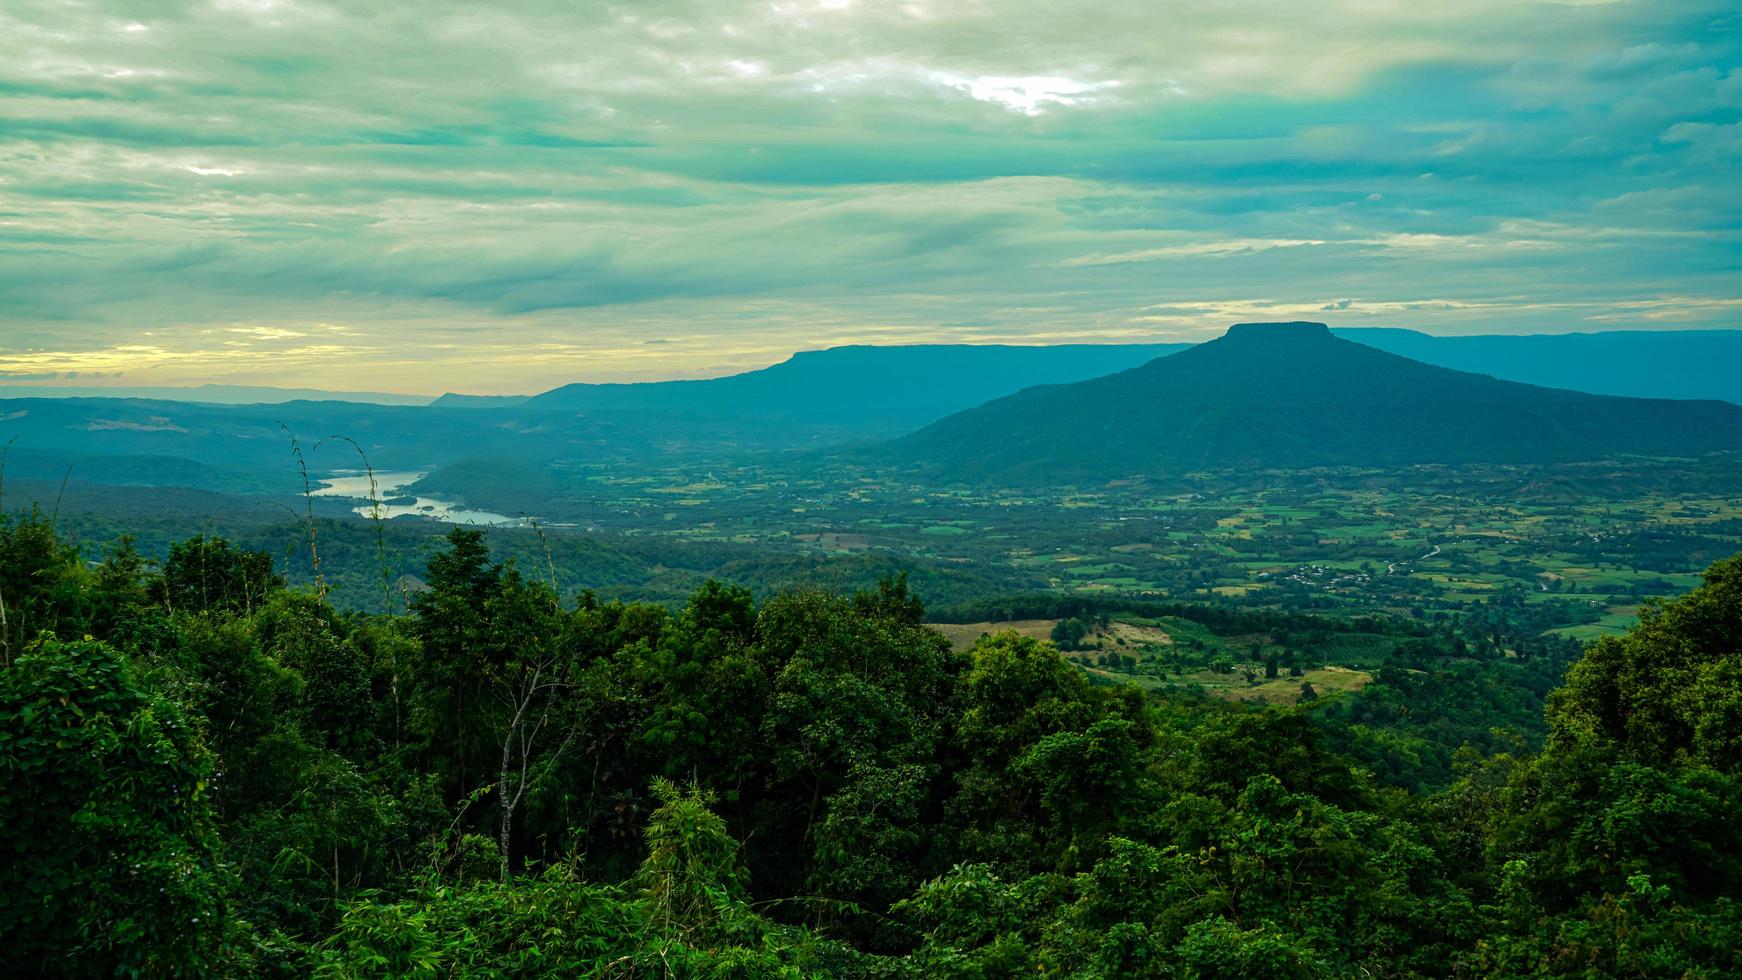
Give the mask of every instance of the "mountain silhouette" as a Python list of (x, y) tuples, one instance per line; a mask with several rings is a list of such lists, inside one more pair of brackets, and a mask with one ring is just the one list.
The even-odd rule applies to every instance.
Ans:
[(1438, 463), (1545, 463), (1630, 454), (1687, 456), (1722, 449), (1742, 449), (1742, 407), (1725, 402), (1624, 398), (1540, 387), (1437, 367), (1336, 337), (1323, 323), (1237, 323), (1220, 338), (1116, 374), (1077, 383), (1034, 387), (948, 417), (880, 448), (883, 458), (951, 479), (1026, 484), (1088, 481), (1228, 468), (1304, 468), (1335, 465), (1380, 466)]
[(970, 345), (847, 346), (798, 353), (770, 367), (720, 378), (625, 384), (569, 384), (533, 397), (520, 407), (533, 410), (648, 410), (704, 413), (754, 419), (787, 418), (836, 427), (847, 433), (889, 438), (948, 415), (1036, 384), (1078, 381), (1123, 370), (1187, 347), (1183, 344), (1078, 345), (1046, 346)]

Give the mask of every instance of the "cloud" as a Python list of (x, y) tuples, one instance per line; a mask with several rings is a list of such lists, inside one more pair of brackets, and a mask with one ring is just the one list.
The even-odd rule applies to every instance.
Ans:
[(1738, 325), (1742, 54), (1721, 0), (1581, 5), (1487, 0), (1456, 4), (1127, 4), (1109, 0), (875, 4), (799, 0), (383, 5), (331, 0), (97, 0), (86, 5), (12, 5), (0, 17), (0, 368), (22, 371), (118, 371), (163, 382), (302, 383), (308, 371), (334, 387), (513, 391), (579, 379), (689, 375), (775, 362), (794, 349), (834, 342), (1105, 340), (1210, 334), (1231, 319), (1288, 314), (1450, 331)]

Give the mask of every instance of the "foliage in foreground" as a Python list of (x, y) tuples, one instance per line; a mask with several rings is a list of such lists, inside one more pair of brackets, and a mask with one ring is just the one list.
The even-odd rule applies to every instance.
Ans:
[(1369, 689), (1287, 709), (1243, 706), (1096, 684), (1047, 644), (1005, 633), (960, 654), (921, 623), (921, 606), (899, 581), (849, 599), (809, 591), (754, 604), (745, 590), (708, 583), (675, 615), (659, 607), (558, 599), (549, 582), (493, 562), (476, 532), (455, 531), (405, 617), (339, 614), (317, 593), (286, 590), (260, 559), (213, 538), (185, 543), (156, 571), (124, 547), (88, 568), (38, 519), (0, 525), (0, 963), (10, 974), (115, 975), (934, 977), (1726, 976), (1742, 971), (1742, 862), (1734, 848), (1742, 805), (1742, 556), (1715, 564), (1691, 596), (1649, 607), (1636, 631), (1596, 643), (1549, 700), (1541, 752), (1519, 735), (1477, 740), (1464, 728), (1411, 720), (1436, 704), (1487, 706), (1501, 718), (1536, 691), (1528, 674), (1449, 652), (1440, 664), (1420, 644)]

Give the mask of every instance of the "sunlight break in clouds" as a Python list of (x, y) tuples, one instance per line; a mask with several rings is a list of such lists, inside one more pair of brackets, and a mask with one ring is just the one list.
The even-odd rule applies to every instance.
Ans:
[(933, 73), (932, 77), (944, 85), (965, 91), (977, 100), (1003, 105), (1031, 116), (1038, 115), (1049, 106), (1074, 106), (1094, 101), (1096, 94), (1118, 86), (1118, 81), (1082, 82), (1060, 77), (1034, 76), (1017, 78), (991, 76), (964, 78), (944, 73)]

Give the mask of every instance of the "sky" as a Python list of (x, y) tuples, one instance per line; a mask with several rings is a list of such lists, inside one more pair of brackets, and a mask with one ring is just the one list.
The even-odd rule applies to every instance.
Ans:
[(1308, 319), (1445, 334), (1742, 327), (1742, 10), (1731, 0), (1609, 2), (1342, 0), (1072, 0), (767, 0), (343, 3), (308, 0), (46, 0), (0, 5), (0, 383), (123, 385), (262, 384), (406, 392), (528, 393), (568, 382), (707, 376), (777, 362), (793, 351), (847, 343), (1174, 341), (1208, 339), (1240, 319)]

